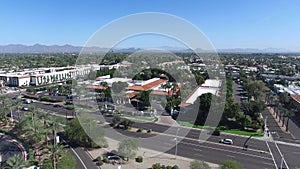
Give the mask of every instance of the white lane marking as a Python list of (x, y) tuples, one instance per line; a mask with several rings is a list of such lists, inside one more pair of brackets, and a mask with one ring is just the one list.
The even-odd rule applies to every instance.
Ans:
[[(175, 146), (175, 144), (173, 143), (167, 142), (163, 142), (164, 145), (169, 146)], [(173, 141), (174, 143), (174, 140)]]
[(85, 169), (88, 169), (84, 163), (79, 156), (75, 150), (70, 146), (70, 148), (79, 160), (82, 164)]
[(79, 155), (77, 153), (70, 145), (66, 143), (66, 141), (62, 139), (63, 142), (69, 146), (73, 153), (74, 153), (81, 163), (83, 165), (84, 169), (88, 169), (84, 163), (81, 159)]
[[(92, 161), (94, 160), (92, 156), (86, 151), (84, 151), (90, 158)], [(100, 166), (96, 166), (99, 168), (100, 169)]]
[(232, 158), (235, 158), (235, 156), (229, 155), (225, 155)]
[(262, 163), (268, 165), (273, 166), (275, 164), (271, 163), (264, 162)]
[(296, 147), (300, 147), (300, 144), (291, 143), (279, 141), (276, 141), (277, 144), (287, 145)]
[(285, 159), (284, 158), (284, 157), (279, 148), (275, 140), (275, 145), (278, 151), (283, 159), (283, 161), (285, 165), (287, 168), (288, 169), (289, 169), (289, 168)]
[(276, 169), (278, 169), (278, 167), (275, 160), (272, 152), (267, 141), (266, 142), (267, 146), (272, 157), (272, 159), (274, 163)]
[(197, 156), (203, 157), (203, 155), (201, 154), (195, 154), (197, 153), (193, 154)]
[(181, 142), (181, 144), (192, 145), (205, 148), (212, 149), (220, 151), (228, 152), (236, 154), (240, 154), (242, 155), (254, 157), (264, 159), (271, 160), (271, 159), (267, 157), (257, 156), (259, 155), (248, 154), (240, 152), (228, 150), (219, 148), (211, 147), (198, 144), (189, 143)]
[(193, 149), (196, 151), (202, 152), (202, 150), (200, 149)]

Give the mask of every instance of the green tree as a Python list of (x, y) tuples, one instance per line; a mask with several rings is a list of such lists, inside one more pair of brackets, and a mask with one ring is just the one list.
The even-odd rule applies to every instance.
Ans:
[(136, 98), (140, 101), (146, 106), (150, 106), (151, 105), (150, 102), (150, 97), (149, 99), (150, 95), (150, 92), (151, 94), (152, 90), (147, 90), (149, 91), (142, 91), (137, 94)]
[(203, 161), (193, 160), (195, 161), (190, 162), (190, 169), (211, 169), (211, 168), (208, 164)]
[(279, 95), (279, 99), (280, 103), (281, 103), (286, 107), (288, 107), (291, 102), (290, 99), (291, 99), (289, 95), (287, 94), (289, 93), (280, 93)]
[(242, 168), (236, 161), (230, 160), (225, 160), (221, 162), (220, 169), (242, 169)]
[(250, 97), (254, 97), (255, 100), (264, 98), (264, 95), (268, 89), (265, 85), (264, 82), (260, 81), (253, 81), (249, 82), (247, 86), (246, 85), (247, 91)]
[[(104, 137), (104, 131), (102, 128), (98, 127), (95, 127), (98, 125), (91, 119), (83, 119), (83, 117), (81, 117), (81, 121), (79, 122), (78, 118), (74, 118), (71, 122), (67, 123), (65, 130), (66, 135), (69, 140), (75, 141), (81, 144), (86, 147), (95, 147), (100, 146), (102, 147), (107, 145), (107, 142)], [(93, 139), (92, 141), (91, 139), (86, 132), (87, 131), (88, 132)]]
[(139, 144), (140, 144), (138, 139), (134, 138), (127, 138), (123, 140), (119, 143), (118, 151), (118, 155), (119, 155), (127, 159), (128, 161), (128, 158), (134, 158), (136, 156), (136, 152), (139, 148)]
[(112, 89), (115, 93), (119, 93), (125, 90), (126, 88), (127, 86), (128, 88), (128, 83), (124, 82), (119, 82), (121, 81), (112, 83)]

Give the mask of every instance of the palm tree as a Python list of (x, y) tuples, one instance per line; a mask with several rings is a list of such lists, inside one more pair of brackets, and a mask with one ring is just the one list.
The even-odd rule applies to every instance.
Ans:
[(276, 116), (276, 120), (278, 116), (279, 106), (280, 108), (279, 101), (276, 99), (274, 102), (275, 105), (274, 110)]
[(296, 114), (292, 111), (286, 111), (285, 116), (287, 117), (286, 128), (287, 133), (289, 129), (289, 121), (291, 117), (295, 115)]
[(1, 115), (0, 113), (1, 118), (0, 120), (4, 122), (4, 123), (6, 126), (8, 122), (7, 113), (9, 109), (8, 105), (7, 107), (7, 102), (8, 100), (6, 95), (0, 95), (0, 100), (1, 104), (0, 111)]
[(54, 145), (48, 146), (48, 150), (49, 149), (51, 153), (51, 157), (53, 161), (52, 160), (53, 169), (57, 169), (57, 163), (59, 160), (59, 156), (61, 156), (65, 151), (64, 147), (61, 145), (56, 145), (52, 144)]
[(20, 107), (22, 106), (22, 102), (20, 100), (16, 100), (12, 102), (13, 107), (17, 109), (17, 112), (18, 120), (20, 120)]
[(57, 131), (61, 128), (58, 122), (54, 120), (52, 120), (50, 126), (52, 130), (53, 142), (51, 150), (52, 149), (51, 153), (52, 151), (53, 168), (56, 169), (57, 162), (58, 158), (58, 155), (61, 150), (60, 146), (58, 144), (57, 146), (57, 141), (56, 139), (57, 135)]
[(47, 112), (41, 111), (39, 117), (40, 118), (42, 119), (43, 123), (45, 138), (45, 142), (48, 147), (48, 135), (51, 130), (51, 128), (49, 128), (49, 124), (48, 121), (50, 114)]
[(7, 159), (4, 169), (24, 169), (22, 168), (26, 166), (25, 163), (24, 158), (20, 155), (15, 155)]
[(38, 142), (41, 141), (44, 135), (44, 130), (42, 121), (31, 112), (31, 114), (25, 116), (19, 120), (19, 121), (18, 125), (21, 130), (25, 132), (26, 135), (30, 137), (34, 142)]

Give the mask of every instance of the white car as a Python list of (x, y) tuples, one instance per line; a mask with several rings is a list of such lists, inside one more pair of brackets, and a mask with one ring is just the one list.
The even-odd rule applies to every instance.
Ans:
[(230, 139), (222, 139), (218, 142), (220, 143), (232, 145), (233, 143), (234, 142)]
[(27, 111), (30, 109), (26, 107), (23, 107), (22, 110)]

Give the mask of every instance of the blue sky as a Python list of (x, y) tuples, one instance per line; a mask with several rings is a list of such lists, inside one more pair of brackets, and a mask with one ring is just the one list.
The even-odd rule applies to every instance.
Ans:
[[(34, 0), (2, 0), (0, 3), (0, 45), (13, 44), (21, 44), (32, 45), (37, 43), (49, 45), (57, 44), (60, 45), (69, 44), (82, 46), (98, 29), (114, 20), (127, 15), (142, 12), (160, 12), (169, 13), (183, 18), (197, 26), (206, 35), (216, 48), (283, 48), (295, 51), (300, 51), (300, 1), (296, 0), (193, 0), (147, 0), (96, 0), (92, 1), (68, 0), (50, 0), (46, 1)], [(137, 43), (144, 43), (140, 39)]]

